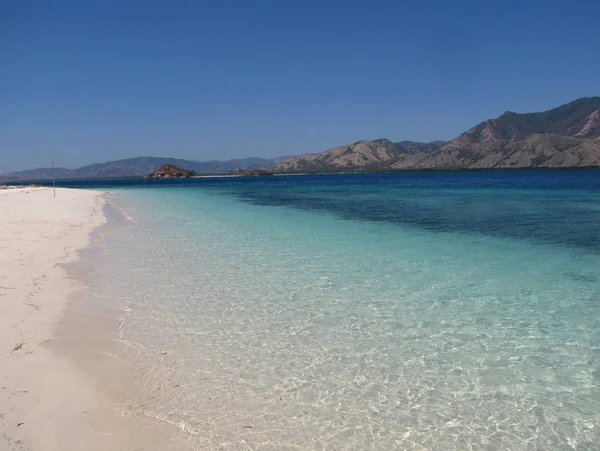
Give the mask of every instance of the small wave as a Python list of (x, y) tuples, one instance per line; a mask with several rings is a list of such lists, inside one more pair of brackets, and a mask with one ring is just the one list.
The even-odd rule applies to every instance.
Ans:
[(155, 413), (147, 411), (143, 411), (143, 415), (154, 419), (162, 421), (176, 427), (181, 431), (188, 434), (195, 436), (199, 435), (198, 431), (190, 427), (183, 421), (175, 422), (167, 418), (175, 412), (171, 412), (163, 416), (161, 416)]

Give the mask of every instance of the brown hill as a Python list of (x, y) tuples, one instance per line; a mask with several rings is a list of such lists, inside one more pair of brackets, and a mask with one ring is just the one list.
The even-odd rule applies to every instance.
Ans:
[(337, 168), (341, 170), (349, 168), (362, 167), (369, 166), (375, 164), (381, 164), (393, 160), (396, 147), (392, 142), (386, 139), (371, 141), (359, 141), (349, 145), (342, 146), (317, 154), (294, 157), (279, 163), (273, 166), (279, 172), (312, 172), (331, 171)]
[(424, 143), (408, 142), (394, 143), (386, 138), (370, 141), (365, 140), (342, 146), (320, 153), (294, 157), (274, 165), (270, 169), (276, 172), (308, 173), (361, 170), (380, 170), (390, 167), (403, 156), (409, 156), (433, 151), (439, 148), (442, 143)]
[(431, 169), (443, 170), (458, 169), (526, 168), (548, 167), (559, 168), (600, 166), (600, 96), (580, 99), (562, 106), (544, 112), (523, 114), (508, 112), (495, 119), (491, 119), (479, 124), (448, 143), (439, 142), (427, 144), (406, 142), (394, 143), (386, 139), (371, 141), (359, 141), (349, 145), (337, 147), (321, 153), (294, 157), (274, 165), (270, 169), (278, 173), (319, 172), (387, 171), (394, 170)]

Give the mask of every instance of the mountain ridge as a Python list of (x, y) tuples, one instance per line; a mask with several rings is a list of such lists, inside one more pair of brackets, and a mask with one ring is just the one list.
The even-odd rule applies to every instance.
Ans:
[(600, 97), (585, 97), (546, 111), (537, 113), (521, 113), (507, 112), (498, 117), (481, 122), (449, 142), (415, 143), (404, 141), (393, 143), (388, 140), (359, 141), (315, 154), (295, 157), (273, 165), (270, 170), (277, 173), (297, 172), (352, 172), (414, 170), (494, 169), (527, 168), (600, 167)]
[(517, 113), (508, 111), (494, 119), (489, 119), (468, 130), (453, 140), (446, 144), (447, 148), (454, 148), (467, 143), (480, 143), (504, 141), (516, 141), (523, 140), (534, 134), (547, 133), (563, 136), (570, 136), (580, 138), (592, 138), (600, 135), (600, 97), (585, 97), (543, 112), (531, 113)]
[[(55, 168), (56, 178), (79, 178), (142, 177), (166, 164), (182, 167), (200, 174), (232, 174), (237, 170), (252, 170), (265, 169), (270, 173), (366, 172), (373, 171), (482, 169), (600, 167), (600, 97), (584, 97), (546, 111), (531, 113), (518, 113), (507, 111), (498, 117), (481, 122), (450, 141), (435, 141), (427, 143), (408, 141), (393, 142), (386, 138), (357, 141), (321, 152), (297, 156), (268, 159), (253, 157), (242, 159), (200, 161), (161, 157), (138, 157), (93, 164), (74, 169)], [(0, 175), (0, 180), (39, 180), (52, 178), (53, 171), (49, 168), (40, 168)]]

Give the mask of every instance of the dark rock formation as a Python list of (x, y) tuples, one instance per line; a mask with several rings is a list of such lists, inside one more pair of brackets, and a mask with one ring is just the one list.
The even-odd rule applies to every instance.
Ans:
[(195, 171), (183, 169), (171, 164), (165, 164), (158, 169), (150, 173), (147, 177), (153, 179), (176, 178), (187, 178), (192, 177), (197, 175)]

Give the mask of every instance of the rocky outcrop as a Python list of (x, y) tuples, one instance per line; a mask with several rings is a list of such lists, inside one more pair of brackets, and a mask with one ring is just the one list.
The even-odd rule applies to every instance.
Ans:
[(146, 178), (154, 179), (177, 178), (187, 178), (192, 177), (198, 175), (193, 171), (180, 168), (174, 165), (169, 164), (165, 164), (158, 169), (150, 173)]
[(587, 117), (580, 131), (572, 136), (579, 137), (600, 136), (600, 110), (595, 110)]

